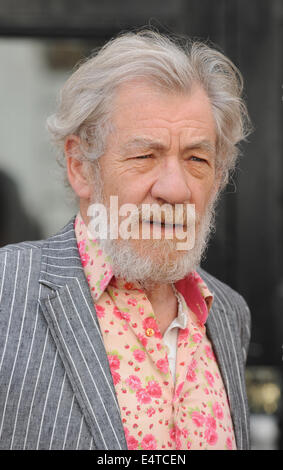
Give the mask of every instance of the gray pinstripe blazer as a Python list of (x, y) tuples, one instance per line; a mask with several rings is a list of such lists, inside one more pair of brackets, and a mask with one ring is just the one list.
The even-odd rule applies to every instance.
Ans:
[[(111, 374), (90, 292), (79, 257), (72, 220), (58, 234), (46, 240), (9, 245), (0, 250), (0, 449), (127, 449), (121, 418)], [(201, 275), (215, 296), (207, 323), (207, 332), (212, 342), (229, 399), (238, 450), (249, 448), (249, 430), (248, 409), (245, 390), (244, 368), (250, 333), (250, 317), (248, 308), (241, 295), (200, 269)]]

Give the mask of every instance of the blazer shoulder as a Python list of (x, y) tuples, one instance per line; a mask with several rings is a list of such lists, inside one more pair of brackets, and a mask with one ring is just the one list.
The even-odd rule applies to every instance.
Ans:
[(0, 249), (0, 300), (1, 306), (9, 304), (9, 298), (14, 296), (20, 302), (26, 294), (28, 288), (29, 298), (34, 298), (38, 295), (39, 283), (42, 274), (46, 269), (48, 253), (57, 254), (58, 249), (70, 249), (69, 246), (76, 246), (74, 230), (74, 223), (75, 217), (71, 217), (73, 218), (56, 234), (46, 239), (31, 241), (24, 241), (19, 243), (6, 245)]
[(0, 302), (2, 310), (3, 311), (5, 305), (10, 305), (15, 294), (17, 298), (17, 303), (22, 301), (26, 292), (25, 285), (29, 286), (31, 290), (37, 290), (37, 286), (41, 268), (42, 258), (42, 252), (43, 240), (28, 242), (23, 242), (15, 244), (6, 245), (0, 249)]
[(24, 269), (27, 262), (32, 263), (34, 266), (36, 262), (40, 262), (42, 254), (42, 248), (45, 240), (39, 240), (37, 241), (30, 241), (22, 242), (15, 244), (10, 244), (0, 248), (0, 279), (17, 270), (19, 272)]
[(13, 244), (9, 244), (4, 246), (0, 248), (0, 255), (1, 257), (5, 257), (7, 253), (17, 253), (20, 249), (20, 251), (35, 250), (41, 250), (42, 247), (46, 240), (36, 240), (34, 241), (25, 241)]

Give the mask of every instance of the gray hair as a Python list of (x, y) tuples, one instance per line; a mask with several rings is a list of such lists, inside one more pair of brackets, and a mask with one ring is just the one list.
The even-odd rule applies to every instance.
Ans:
[(67, 136), (73, 133), (81, 138), (81, 158), (94, 161), (104, 154), (108, 134), (111, 130), (111, 104), (119, 85), (136, 78), (142, 78), (157, 88), (172, 92), (189, 93), (193, 84), (197, 83), (206, 91), (212, 106), (217, 132), (217, 155), (216, 168), (221, 175), (223, 188), (228, 180), (229, 172), (234, 169), (239, 151), (238, 145), (249, 133), (249, 119), (246, 107), (242, 97), (243, 87), (242, 77), (236, 66), (222, 53), (201, 42), (169, 37), (147, 29), (142, 31), (124, 33), (108, 42), (92, 57), (83, 62), (65, 83), (60, 94), (57, 112), (48, 118), (47, 127), (59, 151), (61, 161), (64, 165), (64, 143)]

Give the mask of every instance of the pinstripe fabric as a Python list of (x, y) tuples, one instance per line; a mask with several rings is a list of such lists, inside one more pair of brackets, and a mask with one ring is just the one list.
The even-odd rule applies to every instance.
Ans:
[[(90, 292), (79, 257), (72, 219), (61, 232), (45, 241), (21, 243), (4, 247), (0, 251), (0, 449), (123, 449), (127, 448), (113, 382)], [(250, 333), (249, 326), (249, 312), (245, 302), (237, 293), (200, 269), (201, 275), (214, 295), (214, 302), (208, 319), (207, 330), (212, 342), (229, 398), (238, 449), (249, 448), (248, 411), (244, 382), (244, 367)]]

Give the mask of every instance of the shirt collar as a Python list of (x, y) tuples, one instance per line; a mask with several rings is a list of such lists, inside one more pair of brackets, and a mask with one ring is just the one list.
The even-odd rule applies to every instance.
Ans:
[[(113, 274), (110, 259), (103, 251), (97, 239), (89, 238), (89, 233), (79, 211), (76, 217), (74, 224), (80, 258), (89, 284), (91, 275), (91, 293), (95, 302), (97, 302), (110, 283), (117, 288), (129, 290), (139, 288), (136, 284), (120, 279), (115, 278)], [(205, 283), (195, 270), (183, 279), (175, 283), (176, 290), (181, 293), (187, 305), (195, 314), (198, 320), (202, 325), (206, 322), (213, 300), (213, 295), (209, 290)]]
[(208, 288), (204, 281), (196, 271), (192, 271), (188, 276), (174, 284), (179, 293), (181, 293), (187, 305), (193, 312), (195, 314), (198, 321), (201, 325), (204, 325), (207, 319), (213, 300), (213, 295)]
[(79, 211), (76, 217), (74, 224), (76, 238), (80, 257), (88, 283), (90, 284), (90, 276), (91, 278), (91, 292), (93, 300), (97, 302), (109, 284), (113, 276), (112, 269), (109, 257), (105, 255), (99, 244), (98, 239), (90, 238), (90, 234)]

